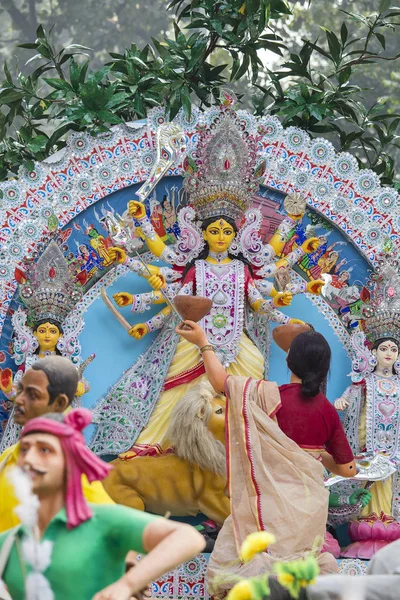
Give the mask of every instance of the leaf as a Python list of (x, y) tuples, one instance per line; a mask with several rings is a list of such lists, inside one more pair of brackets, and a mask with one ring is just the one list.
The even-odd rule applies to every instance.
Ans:
[(335, 63), (337, 64), (339, 63), (342, 47), (337, 37), (334, 33), (330, 31), (326, 31), (326, 35), (330, 51)]
[(250, 59), (248, 54), (244, 55), (242, 63), (235, 76), (235, 81), (238, 81), (247, 71), (249, 67)]
[(71, 85), (66, 81), (61, 79), (55, 78), (43, 78), (43, 79), (46, 83), (52, 87), (57, 90), (69, 91), (73, 91), (73, 89)]
[(383, 49), (386, 49), (386, 40), (384, 35), (379, 33), (375, 33), (376, 38), (377, 38), (381, 45)]
[(70, 64), (69, 67), (69, 72), (71, 84), (72, 88), (76, 91), (80, 90), (79, 89), (80, 79), (80, 74), (81, 68), (76, 62), (74, 58), (71, 58)]
[(344, 46), (348, 38), (348, 29), (345, 22), (343, 21), (341, 28), (341, 37), (342, 45)]
[(6, 60), (3, 67), (6, 78), (8, 83), (12, 85), (13, 85), (13, 82), (12, 77), (10, 72)]
[(47, 137), (43, 135), (39, 135), (34, 138), (33, 137), (29, 143), (27, 143), (27, 147), (30, 152), (35, 153), (39, 152), (45, 149), (46, 145), (47, 145), (48, 139)]
[(5, 88), (0, 93), (0, 104), (8, 104), (22, 99), (24, 95), (25, 94), (21, 91), (15, 89), (11, 89)]
[(31, 49), (37, 49), (39, 44), (37, 43), (25, 43), (21, 44), (19, 44), (16, 46), (20, 48)]
[(339, 72), (338, 79), (340, 85), (344, 85), (349, 79), (351, 75), (352, 71), (351, 67), (349, 65)]
[(116, 115), (116, 114), (109, 110), (100, 110), (97, 114), (100, 119), (105, 122), (112, 124), (118, 124), (123, 122), (121, 118)]
[(191, 116), (191, 111), (192, 105), (191, 107), (190, 93), (188, 89), (189, 88), (184, 87), (181, 89), (180, 96), (184, 112), (188, 120), (190, 120)]
[(147, 71), (149, 68), (147, 64), (139, 58), (134, 56), (132, 56), (131, 59), (132, 62), (136, 65), (140, 67), (144, 70)]
[(41, 25), (39, 25), (36, 31), (37, 38), (44, 39), (45, 41), (46, 37), (43, 26)]
[(30, 172), (34, 170), (34, 161), (31, 159), (29, 159), (22, 162), (23, 167), (25, 168), (27, 172)]

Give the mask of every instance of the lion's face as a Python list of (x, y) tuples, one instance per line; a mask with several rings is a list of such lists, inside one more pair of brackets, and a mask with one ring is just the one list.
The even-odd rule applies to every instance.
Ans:
[(215, 439), (225, 444), (225, 419), (226, 401), (224, 397), (219, 396), (214, 398), (213, 398), (211, 402), (212, 406), (212, 414), (208, 423), (208, 428), (211, 433)]

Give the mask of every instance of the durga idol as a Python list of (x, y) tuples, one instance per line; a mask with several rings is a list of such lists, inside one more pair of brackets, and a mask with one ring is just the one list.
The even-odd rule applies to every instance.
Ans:
[[(292, 266), (308, 252), (315, 251), (319, 241), (315, 238), (308, 239), (285, 258), (276, 261), (294, 224), (304, 213), (305, 203), (298, 211), (298, 198), (288, 198), (285, 206), (295, 210), (284, 219), (268, 244), (263, 244), (259, 235), (261, 216), (250, 206), (264, 168), (257, 165), (257, 138), (238, 126), (239, 118), (231, 108), (222, 107), (210, 128), (200, 131), (195, 153), (185, 160), (184, 185), (190, 204), (179, 211), (178, 218), (181, 235), (174, 246), (166, 246), (155, 231), (142, 203), (137, 201), (128, 202), (128, 211), (153, 254), (172, 266), (160, 268), (149, 281), (154, 288), (163, 287), (163, 293), (172, 301), (175, 295), (196, 295), (211, 299), (213, 304), (209, 314), (201, 321), (207, 335), (230, 374), (263, 379), (268, 361), (268, 336), (269, 320), (281, 323), (296, 322), (277, 309), (290, 304), (293, 293), (307, 291), (318, 293), (324, 281), (292, 285), (279, 292), (267, 278), (273, 276), (279, 268)], [(124, 375), (94, 411), (99, 428), (91, 447), (97, 452), (130, 450), (136, 453), (149, 453), (162, 450), (171, 412), (190, 386), (205, 380), (204, 364), (199, 350), (175, 334), (176, 318), (168, 305), (154, 317), (131, 328), (129, 334), (138, 339), (155, 330), (160, 332), (147, 351)], [(122, 291), (113, 297), (119, 306), (131, 306), (133, 312), (144, 311), (147, 303), (166, 302), (158, 290), (149, 294), (135, 295)], [(119, 261), (128, 266), (135, 262), (120, 251)]]

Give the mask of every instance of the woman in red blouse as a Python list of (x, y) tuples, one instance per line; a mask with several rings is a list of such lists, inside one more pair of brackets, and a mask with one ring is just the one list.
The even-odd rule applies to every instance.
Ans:
[(284, 433), (304, 450), (319, 453), (324, 466), (330, 471), (343, 476), (355, 476), (355, 468), (354, 457), (336, 409), (320, 391), (321, 385), (325, 380), (329, 371), (331, 356), (331, 351), (328, 343), (320, 333), (313, 331), (307, 331), (295, 337), (291, 344), (287, 358), (287, 364), (291, 372), (290, 383), (279, 387), (281, 405), (275, 416), (279, 426)]
[[(224, 523), (209, 561), (208, 580), (218, 580), (228, 564), (236, 565), (229, 569), (241, 577), (253, 576), (271, 569), (271, 559), (292, 560), (322, 548), (328, 511), (328, 493), (324, 486), (322, 464), (332, 472), (348, 477), (356, 474), (354, 458), (335, 410), (319, 390), (328, 373), (330, 364), (330, 347), (322, 335), (312, 331), (300, 334), (292, 342), (287, 359), (288, 365), (292, 372), (290, 383), (280, 388), (275, 383), (234, 376), (229, 377), (213, 351), (202, 328), (192, 321), (185, 321), (191, 330), (177, 328), (177, 333), (200, 348), (209, 381), (218, 393), (224, 390), (227, 398), (226, 413), (226, 442), (228, 489), (231, 502), (231, 514)], [(258, 530), (266, 530), (276, 535), (276, 544), (248, 564), (239, 564), (237, 552), (247, 535)], [(337, 563), (330, 553), (320, 553), (318, 557), (321, 573), (338, 572)]]

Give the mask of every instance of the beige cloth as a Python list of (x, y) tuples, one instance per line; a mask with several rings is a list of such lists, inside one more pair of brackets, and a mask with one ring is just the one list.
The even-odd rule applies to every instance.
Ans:
[[(316, 541), (320, 549), (324, 539), (328, 508), (328, 492), (323, 486), (323, 465), (283, 433), (273, 418), (280, 405), (279, 389), (275, 383), (231, 376), (227, 381), (227, 456), (229, 491), (231, 502), (231, 514), (226, 520), (219, 534), (209, 562), (207, 577), (211, 591), (216, 591), (213, 583), (218, 587), (218, 593), (233, 586), (227, 581), (222, 585), (220, 579), (228, 573), (242, 577), (254, 576), (269, 570), (274, 560), (294, 560), (302, 557), (314, 547)], [(265, 529), (276, 536), (276, 543), (270, 547), (268, 554), (263, 553), (246, 565), (231, 564), (238, 559), (240, 548), (248, 534)], [(321, 572), (338, 572), (337, 564), (332, 555), (324, 553), (319, 559)]]

